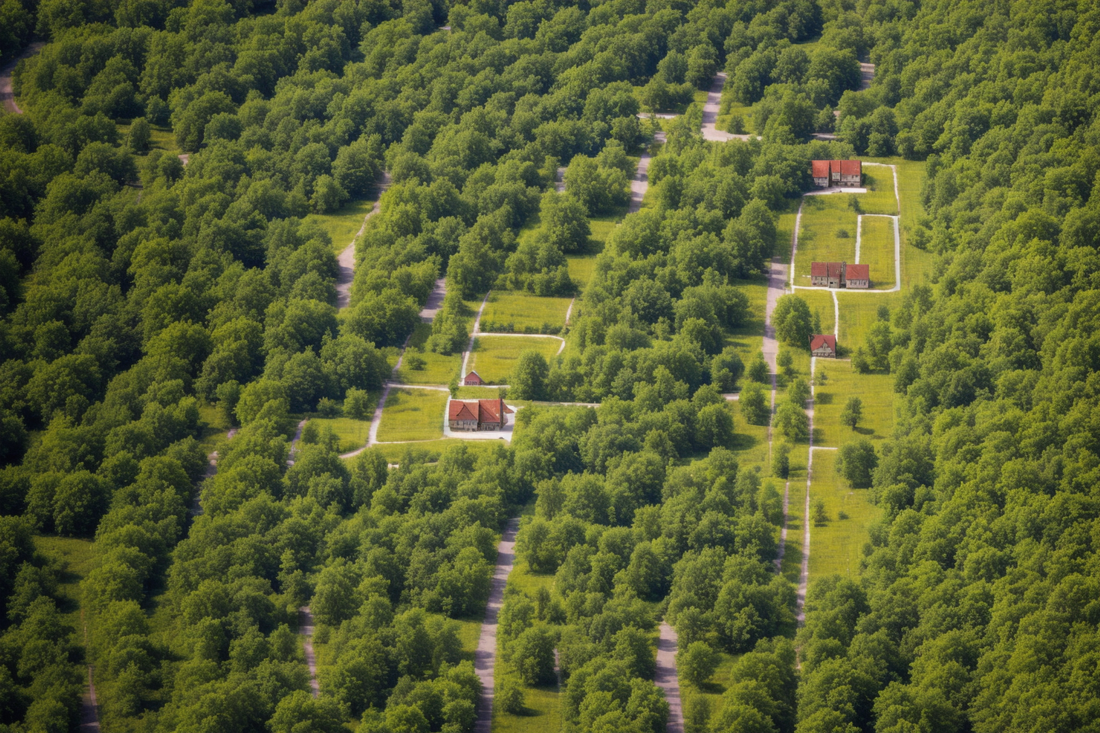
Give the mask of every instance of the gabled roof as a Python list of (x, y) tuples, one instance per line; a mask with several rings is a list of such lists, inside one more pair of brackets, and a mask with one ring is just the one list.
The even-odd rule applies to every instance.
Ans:
[(827, 178), (829, 175), (829, 162), (822, 160), (812, 161), (812, 177), (817, 178)]
[(484, 422), (501, 422), (501, 416), (515, 412), (510, 408), (504, 404), (502, 399), (491, 399), (479, 400), (481, 419)]
[(847, 266), (846, 279), (851, 280), (869, 280), (869, 264), (849, 264)]
[(842, 175), (861, 175), (861, 162), (857, 160), (846, 160), (844, 161), (840, 161)]
[(472, 376), (477, 378), (479, 382), (480, 381), (484, 381), (476, 371), (472, 370), (464, 376), (464, 381), (468, 379)]
[(828, 273), (828, 263), (820, 262), (812, 262), (811, 267), (811, 277), (826, 277)]
[(828, 345), (830, 349), (835, 352), (836, 348), (836, 337), (831, 334), (815, 334), (810, 337), (810, 348), (811, 352), (819, 348), (824, 345)]
[(842, 170), (841, 161), (837, 160), (829, 160), (830, 168), (831, 172), (839, 175)]
[(449, 420), (472, 421), (479, 421), (479, 402), (468, 402), (453, 400), (449, 404), (448, 414)]

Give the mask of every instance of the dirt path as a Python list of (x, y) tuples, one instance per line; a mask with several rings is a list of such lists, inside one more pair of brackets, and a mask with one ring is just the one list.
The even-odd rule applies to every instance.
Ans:
[(484, 619), (475, 656), (475, 670), (482, 686), (478, 707), (478, 713), (474, 728), (474, 733), (491, 733), (492, 710), (495, 690), (494, 675), (497, 640), (498, 617), (503, 601), (503, 595), (508, 576), (513, 568), (514, 560), (515, 539), (519, 524), (519, 518), (512, 518), (508, 522), (498, 546), (498, 553)]
[(809, 432), (809, 445), (805, 499), (804, 503), (803, 524), (802, 556), (796, 604), (796, 616), (799, 627), (803, 626), (805, 622), (805, 603), (807, 591), (809, 574), (810, 542), (810, 491), (813, 475), (813, 457), (814, 453), (813, 436), (814, 406), (816, 387), (812, 385), (815, 371), (817, 358), (812, 356), (810, 369), (811, 393), (807, 409)]
[(433, 289), (419, 315), (421, 320), (428, 323), (432, 322), (442, 306), (444, 300), (446, 295), (446, 278), (439, 278), (436, 281)]
[(558, 167), (556, 173), (555, 184), (555, 190), (559, 193), (564, 193), (566, 189), (564, 179), (565, 167)]
[(468, 365), (469, 357), (474, 345), (475, 340), (480, 331), (480, 322), (483, 313), (488, 301), (491, 291), (487, 292), (477, 313), (475, 319), (466, 351), (463, 354), (462, 369), (460, 379), (464, 379), (468, 372)]
[(298, 451), (298, 444), (301, 438), (304, 427), (308, 421), (307, 419), (303, 419), (298, 423), (296, 431), (291, 443), (287, 462), (287, 466), (293, 466), (295, 462), (295, 457)]
[(669, 716), (666, 727), (666, 733), (683, 733), (684, 728), (676, 662), (676, 656), (678, 648), (678, 636), (674, 628), (665, 622), (660, 623), (656, 663), (655, 682), (662, 692), (669, 706)]
[(314, 623), (311, 611), (308, 606), (299, 607), (299, 629), (304, 638), (303, 643), (305, 659), (309, 669), (311, 693), (315, 698), (319, 696), (319, 686), (316, 667), (316, 658), (312, 642), (314, 631)]
[(7, 111), (17, 114), (22, 114), (23, 110), (18, 105), (14, 96), (12, 75), (16, 66), (20, 61), (37, 53), (44, 47), (44, 43), (39, 42), (31, 44), (17, 57), (0, 69), (0, 100)]
[(722, 92), (727, 79), (725, 72), (718, 72), (715, 77), (707, 96), (703, 109), (702, 127), (701, 131), (704, 139), (708, 141), (723, 142), (734, 140), (742, 140), (759, 139), (760, 135), (744, 134), (736, 134), (718, 130), (716, 126), (721, 103)]
[(873, 64), (860, 62), (860, 67), (861, 79), (860, 90), (865, 90), (870, 87), (875, 75), (875, 65)]
[[(94, 677), (94, 664), (87, 664), (88, 682), (82, 698), (80, 708), (80, 720), (79, 729), (80, 733), (100, 732), (100, 724), (98, 716), (98, 708)], [(81, 606), (80, 613), (85, 651), (89, 648), (88, 641), (87, 626), (84, 620), (84, 610)]]
[[(635, 213), (640, 211), (645, 194), (648, 188), (648, 168), (651, 158), (651, 149), (647, 148), (643, 153), (638, 163), (636, 173), (630, 183), (630, 201), (627, 213)], [(663, 131), (657, 131), (654, 137), (654, 143), (664, 143), (666, 139)]]
[(350, 305), (350, 290), (354, 277), (355, 255), (355, 243), (362, 235), (370, 218), (380, 211), (381, 199), (382, 194), (389, 188), (392, 180), (387, 172), (383, 172), (377, 188), (377, 198), (371, 210), (365, 215), (360, 229), (351, 242), (338, 256), (338, 270), (336, 284), (336, 306), (338, 310), (346, 308)]

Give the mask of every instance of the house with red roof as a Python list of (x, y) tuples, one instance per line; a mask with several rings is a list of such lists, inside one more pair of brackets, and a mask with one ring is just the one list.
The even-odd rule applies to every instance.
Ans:
[(476, 371), (470, 371), (463, 379), (463, 386), (480, 386), (484, 385), (483, 379), (478, 375)]
[(811, 175), (814, 185), (821, 188), (826, 188), (831, 186), (858, 187), (862, 185), (862, 165), (860, 160), (816, 160), (811, 162)]
[(847, 266), (845, 262), (811, 262), (811, 284), (814, 286), (836, 288), (843, 287), (845, 282), (845, 273)]
[(845, 287), (852, 289), (867, 289), (870, 287), (869, 276), (869, 265), (865, 264), (853, 264), (846, 266), (845, 277)]
[(515, 411), (506, 405), (501, 398), (464, 401), (460, 400), (450, 400), (448, 408), (448, 425), (452, 430), (471, 431), (502, 430), (507, 424), (507, 416)]
[(836, 338), (833, 334), (815, 334), (810, 337), (810, 348), (812, 356), (816, 357), (831, 358), (835, 358), (837, 349)]

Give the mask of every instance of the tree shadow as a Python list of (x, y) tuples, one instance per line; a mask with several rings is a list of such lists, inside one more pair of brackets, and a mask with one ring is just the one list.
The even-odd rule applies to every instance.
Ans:
[(834, 403), (834, 395), (830, 392), (823, 392), (815, 391), (814, 400), (815, 406), (824, 405), (829, 405)]

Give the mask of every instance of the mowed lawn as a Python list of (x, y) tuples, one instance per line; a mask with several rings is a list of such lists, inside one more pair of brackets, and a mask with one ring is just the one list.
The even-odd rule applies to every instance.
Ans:
[(383, 412), (377, 436), (378, 442), (384, 442), (433, 440), (443, 437), (443, 424), (448, 396), (446, 391), (419, 389), (395, 389), (390, 391)]
[[(396, 378), (400, 383), (448, 386), (452, 379), (459, 377), (462, 361), (462, 353), (447, 355), (431, 352), (426, 347), (426, 343), (431, 334), (431, 324), (422, 322), (417, 324), (409, 340), (401, 368), (397, 370)], [(423, 361), (423, 367), (418, 369), (412, 368), (414, 356)]]
[(810, 272), (811, 262), (854, 262), (857, 212), (849, 207), (848, 200), (858, 194), (837, 194), (818, 196), (805, 196), (797, 249), (795, 257), (795, 271), (794, 286), (811, 286)]
[(495, 290), (490, 293), (488, 302), (483, 313), (480, 327), (482, 331), (490, 332), (495, 331), (513, 333), (544, 333), (557, 334), (564, 328), (566, 315), (571, 299), (567, 297), (540, 297), (524, 291), (501, 291)]
[(892, 169), (887, 167), (863, 165), (863, 171), (864, 187), (868, 188), (868, 193), (859, 195), (860, 205), (863, 213), (896, 215), (898, 211), (897, 199), (895, 195), (893, 173)]
[(761, 276), (751, 280), (732, 280), (731, 284), (748, 297), (749, 307), (747, 317), (739, 327), (730, 331), (726, 344), (735, 347), (739, 356), (747, 364), (754, 354), (761, 350), (766, 310), (767, 292), (767, 279)]
[[(356, 450), (366, 445), (369, 435), (370, 421), (347, 418), (312, 418), (309, 422), (317, 428), (319, 435), (323, 435), (326, 430), (331, 430), (338, 439), (338, 452), (345, 453)], [(378, 394), (372, 392), (372, 410), (377, 401)]]
[[(894, 425), (894, 378), (888, 374), (859, 374), (854, 371), (849, 361), (821, 360), (817, 362), (818, 375), (822, 369), (826, 370), (827, 378), (826, 384), (815, 386), (814, 445), (837, 447), (864, 438), (879, 443), (892, 436)], [(862, 416), (854, 431), (841, 423), (841, 417), (848, 400), (857, 396), (862, 402)]]
[(835, 574), (853, 578), (858, 576), (863, 545), (867, 542), (868, 528), (878, 515), (878, 509), (870, 503), (868, 489), (851, 489), (836, 472), (836, 451), (815, 451), (811, 492), (811, 506), (819, 497), (824, 503), (828, 522), (811, 525), (810, 574), (811, 582), (814, 578)]
[(820, 333), (827, 334), (833, 334), (836, 311), (832, 293), (824, 291), (808, 291), (797, 291), (797, 295), (809, 305), (811, 313), (819, 315), (821, 328)]
[(804, 199), (784, 200), (785, 208), (779, 215), (777, 222), (777, 230), (775, 254), (782, 262), (789, 263), (790, 259), (795, 225), (799, 206)]
[(860, 255), (858, 262), (868, 264), (872, 289), (887, 290), (893, 288), (895, 281), (895, 252), (894, 219), (882, 216), (863, 216), (861, 220)]
[(877, 294), (857, 293), (847, 293), (840, 289), (837, 293), (840, 311), (840, 324), (838, 344), (844, 351), (841, 356), (848, 356), (859, 346), (864, 344), (867, 332), (878, 319), (878, 310), (881, 305), (891, 309), (901, 302), (902, 293), (896, 292)]
[(934, 254), (911, 245), (912, 232), (924, 212), (920, 197), (920, 193), (924, 178), (925, 168), (924, 163), (895, 157), (870, 159), (877, 162), (895, 165), (897, 169), (900, 200), (900, 225), (902, 244), (902, 289), (924, 282), (934, 266)]
[(474, 349), (470, 356), (469, 369), (474, 370), (489, 384), (507, 384), (512, 371), (523, 351), (539, 351), (549, 362), (556, 354), (562, 342), (555, 338), (528, 336), (490, 336), (480, 335), (475, 340)]
[(329, 234), (334, 252), (339, 253), (351, 245), (356, 235), (361, 228), (367, 214), (374, 207), (374, 201), (370, 199), (348, 201), (341, 209), (329, 214), (310, 214), (305, 218), (305, 222), (318, 224)]

